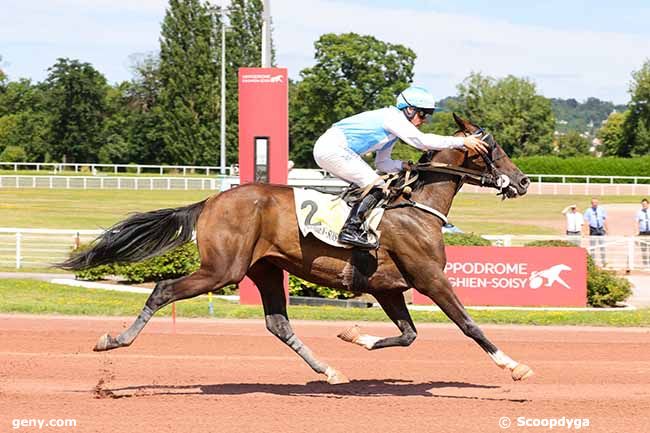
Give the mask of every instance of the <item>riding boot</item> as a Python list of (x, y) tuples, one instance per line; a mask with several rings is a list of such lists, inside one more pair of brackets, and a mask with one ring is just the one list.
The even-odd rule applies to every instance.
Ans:
[(378, 247), (378, 243), (370, 243), (368, 240), (368, 234), (362, 227), (366, 217), (375, 207), (384, 196), (384, 192), (379, 188), (373, 188), (361, 201), (356, 203), (352, 208), (350, 213), (338, 237), (338, 242), (351, 245), (365, 249), (374, 249)]

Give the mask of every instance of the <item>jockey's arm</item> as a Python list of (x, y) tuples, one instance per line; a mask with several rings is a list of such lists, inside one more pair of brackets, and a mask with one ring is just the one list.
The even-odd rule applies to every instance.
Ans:
[(410, 122), (406, 118), (400, 111), (396, 110), (386, 116), (384, 128), (398, 137), (407, 144), (423, 151), (432, 150), (440, 150), (448, 148), (462, 148), (464, 145), (464, 137), (458, 137), (444, 136), (427, 133), (423, 133)]
[(387, 148), (381, 149), (376, 152), (375, 161), (375, 165), (378, 170), (387, 173), (399, 172), (402, 168), (403, 162), (400, 160), (395, 160), (391, 159), (391, 155), (393, 147), (392, 145)]

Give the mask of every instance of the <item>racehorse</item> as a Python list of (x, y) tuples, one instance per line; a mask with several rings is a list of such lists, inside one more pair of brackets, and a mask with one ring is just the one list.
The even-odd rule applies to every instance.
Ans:
[(200, 268), (189, 276), (158, 282), (134, 323), (117, 337), (106, 334), (100, 337), (94, 351), (104, 351), (131, 345), (155, 312), (172, 302), (197, 296), (241, 281), (246, 275), (255, 283), (261, 295), (267, 329), (297, 353), (315, 372), (326, 375), (330, 384), (349, 382), (343, 374), (318, 358), (293, 332), (287, 313), (283, 270), (306, 280), (329, 287), (372, 294), (400, 331), (400, 335), (384, 338), (363, 334), (355, 325), (338, 336), (344, 340), (372, 350), (394, 346), (409, 346), (416, 338), (416, 329), (405, 303), (403, 292), (412, 287), (433, 300), (464, 334), (477, 342), (499, 367), (510, 369), (512, 380), (521, 380), (533, 374), (529, 367), (512, 359), (490, 342), (468, 314), (444, 274), (446, 260), (441, 226), (450, 209), (454, 197), (464, 182), (495, 188), (505, 199), (525, 195), (530, 181), (514, 164), (490, 134), (466, 120), (453, 115), (460, 128), (456, 135), (477, 134), (489, 145), (488, 154), (470, 154), (467, 150), (450, 149), (424, 154), (417, 165), (419, 178), (408, 199), (400, 198), (384, 215), (379, 227), (382, 233), (380, 248), (371, 252), (332, 247), (310, 236), (301, 236), (294, 210), (294, 192), (289, 186), (262, 184), (245, 184), (188, 206), (135, 214), (116, 224), (97, 238), (91, 248), (72, 256), (57, 266), (69, 270), (78, 270), (115, 262), (134, 262), (158, 255), (192, 240), (194, 229), (200, 257)]

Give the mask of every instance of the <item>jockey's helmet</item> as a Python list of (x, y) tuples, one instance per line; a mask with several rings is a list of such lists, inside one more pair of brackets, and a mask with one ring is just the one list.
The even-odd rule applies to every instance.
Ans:
[(417, 86), (411, 86), (403, 91), (397, 96), (396, 105), (398, 109), (402, 110), (408, 107), (413, 107), (427, 112), (431, 114), (435, 108), (435, 100), (432, 94), (425, 88)]

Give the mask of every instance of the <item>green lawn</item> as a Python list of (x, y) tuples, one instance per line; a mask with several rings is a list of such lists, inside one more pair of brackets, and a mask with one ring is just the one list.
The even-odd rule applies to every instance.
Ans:
[(0, 189), (0, 227), (39, 228), (78, 229), (94, 229), (107, 227), (124, 218), (131, 212), (150, 210), (167, 207), (177, 207), (199, 201), (210, 195), (210, 191), (140, 190), (60, 190), (38, 189)]
[[(130, 212), (151, 210), (166, 207), (178, 207), (201, 200), (212, 193), (205, 191), (164, 191), (90, 190), (0, 189), (0, 227), (90, 229), (109, 226), (123, 218)], [(559, 234), (553, 223), (562, 219), (559, 212), (567, 203), (576, 202), (586, 208), (591, 196), (566, 195), (550, 196), (532, 195), (517, 199), (504, 201), (492, 194), (460, 194), (456, 199), (449, 216), (451, 221), (464, 230), (482, 234)], [(637, 203), (637, 198), (632, 196), (602, 196), (602, 203)]]
[[(0, 313), (11, 313), (81, 315), (136, 316), (140, 311), (146, 299), (146, 295), (79, 288), (29, 280), (0, 280)], [(581, 325), (604, 326), (650, 326), (650, 309), (632, 311), (554, 311), (550, 312), (538, 311), (500, 310), (489, 311), (471, 310), (470, 313), (478, 323), (537, 325)], [(292, 319), (319, 320), (374, 321), (388, 321), (386, 315), (379, 308), (363, 309), (351, 308), (291, 306), (288, 311)], [(215, 298), (215, 318), (263, 318), (262, 306), (242, 306)], [(178, 317), (209, 317), (207, 296), (181, 302), (176, 303)], [(449, 323), (449, 319), (440, 312), (412, 311), (413, 319), (417, 322)], [(171, 308), (167, 307), (157, 315), (169, 315)]]

